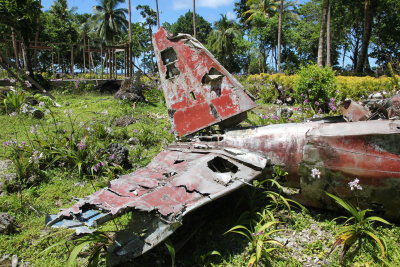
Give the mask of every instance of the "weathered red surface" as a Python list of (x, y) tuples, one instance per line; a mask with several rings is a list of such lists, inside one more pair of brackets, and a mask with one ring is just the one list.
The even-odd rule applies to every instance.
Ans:
[[(174, 130), (179, 136), (190, 134), (255, 107), (255, 105), (249, 96), (245, 93), (243, 88), (237, 80), (219, 64), (209, 51), (205, 48), (195, 39), (188, 35), (178, 35), (178, 37), (169, 36), (167, 32), (162, 27), (153, 37), (153, 43), (162, 82), (164, 92)], [(172, 75), (168, 68), (173, 69)]]
[[(155, 212), (171, 220), (191, 210), (192, 206), (200, 206), (244, 184), (237, 179), (242, 178), (248, 182), (261, 173), (267, 162), (265, 158), (255, 155), (259, 160), (253, 168), (244, 165), (232, 155), (228, 158), (223, 151), (210, 151), (203, 149), (193, 152), (191, 146), (185, 146), (186, 152), (176, 148), (164, 151), (157, 155), (149, 165), (130, 174), (124, 175), (110, 182), (109, 186), (83, 199), (71, 208), (62, 211), (54, 222), (65, 219), (71, 220), (90, 209), (95, 209), (112, 216), (131, 210), (137, 210), (149, 212)], [(252, 154), (242, 150), (242, 155)], [(213, 169), (214, 164), (218, 169)], [(229, 165), (231, 169), (225, 167)]]

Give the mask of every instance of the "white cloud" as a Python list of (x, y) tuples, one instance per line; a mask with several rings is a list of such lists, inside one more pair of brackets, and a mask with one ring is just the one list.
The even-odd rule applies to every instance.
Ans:
[(229, 20), (235, 20), (236, 18), (236, 14), (234, 12), (230, 11), (229, 10), (226, 14), (226, 15)]
[[(196, 3), (196, 7), (215, 8), (222, 6), (232, 5), (231, 4), (235, 1), (233, 0), (197, 0)], [(177, 10), (184, 9), (192, 9), (193, 1), (194, 0), (173, 0), (173, 9)]]

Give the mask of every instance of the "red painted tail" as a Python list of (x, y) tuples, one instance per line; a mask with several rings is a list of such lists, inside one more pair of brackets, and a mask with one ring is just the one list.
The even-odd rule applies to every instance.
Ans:
[(153, 44), (160, 74), (161, 81), (174, 131), (177, 135), (182, 136), (190, 134), (217, 123), (225, 125), (231, 125), (240, 121), (246, 116), (246, 111), (255, 107), (255, 103), (245, 91), (243, 87), (212, 55), (204, 46), (191, 36), (186, 34), (180, 34), (174, 37), (161, 27), (153, 37)]

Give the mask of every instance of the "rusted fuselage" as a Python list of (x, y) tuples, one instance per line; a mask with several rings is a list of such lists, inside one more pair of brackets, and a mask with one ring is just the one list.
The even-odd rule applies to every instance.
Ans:
[[(226, 130), (226, 126), (233, 126), (245, 118), (247, 111), (256, 105), (240, 84), (215, 59), (198, 41), (188, 35), (171, 36), (162, 28), (154, 35), (153, 42), (160, 72), (161, 79), (173, 130), (177, 136), (187, 136), (184, 143), (178, 141), (161, 152), (145, 167), (111, 181), (108, 186), (82, 199), (73, 206), (47, 218), (47, 225), (54, 227), (68, 227), (76, 229), (77, 233), (90, 233), (98, 225), (129, 211), (134, 211), (134, 215), (128, 227), (116, 234), (116, 243), (109, 248), (110, 263), (117, 264), (144, 253), (173, 233), (181, 225), (183, 216), (249, 183), (256, 178), (265, 178), (274, 166), (282, 166), (289, 174), (284, 185), (298, 189), (298, 194), (293, 196), (303, 204), (320, 208), (332, 208), (336, 207), (324, 192), (329, 192), (350, 200), (357, 198), (360, 206), (372, 208), (383, 216), (400, 221), (400, 199), (397, 195), (400, 189), (400, 120), (382, 120), (332, 123), (314, 122), (282, 124)], [(197, 131), (218, 123), (224, 131), (222, 135), (194, 135)], [(354, 193), (348, 183), (358, 177), (362, 189)]]

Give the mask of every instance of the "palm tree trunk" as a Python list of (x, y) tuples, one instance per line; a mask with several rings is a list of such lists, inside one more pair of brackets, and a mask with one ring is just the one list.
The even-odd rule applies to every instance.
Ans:
[(370, 39), (372, 30), (373, 23), (373, 19), (375, 15), (378, 3), (378, 0), (365, 0), (364, 5), (364, 21), (362, 38), (362, 42), (357, 64), (356, 72), (360, 73), (364, 71), (365, 64), (367, 59), (368, 49)]
[(318, 48), (318, 52), (317, 63), (319, 67), (323, 67), (323, 52), (325, 45), (325, 38), (327, 17), (328, 5), (328, 0), (324, 0), (322, 6), (322, 11), (321, 24), (319, 40)]
[(83, 50), (83, 70), (85, 74), (86, 72), (86, 58), (85, 54), (87, 53), (85, 53), (86, 47), (86, 36), (84, 36), (84, 41), (83, 48), (82, 52)]
[(326, 39), (327, 46), (326, 47), (326, 64), (327, 66), (331, 66), (332, 65), (331, 62), (331, 2), (328, 0), (328, 5), (327, 20)]
[(132, 72), (131, 70), (132, 66), (131, 61), (132, 39), (131, 22), (131, 2), (132, 1), (128, 0), (128, 23), (129, 29), (128, 27), (129, 40), (129, 44), (127, 54), (127, 76), (130, 77), (131, 77)]
[(158, 6), (158, 0), (156, 0), (156, 11), (157, 23), (157, 27), (159, 30), (160, 26), (159, 11)]
[(196, 38), (196, 15), (195, 4), (195, 0), (193, 0), (193, 37)]
[(278, 50), (277, 71), (280, 72), (281, 72), (281, 39), (282, 29), (283, 11), (283, 7), (284, 1), (282, 0), (280, 0), (280, 10), (279, 14), (278, 29)]

